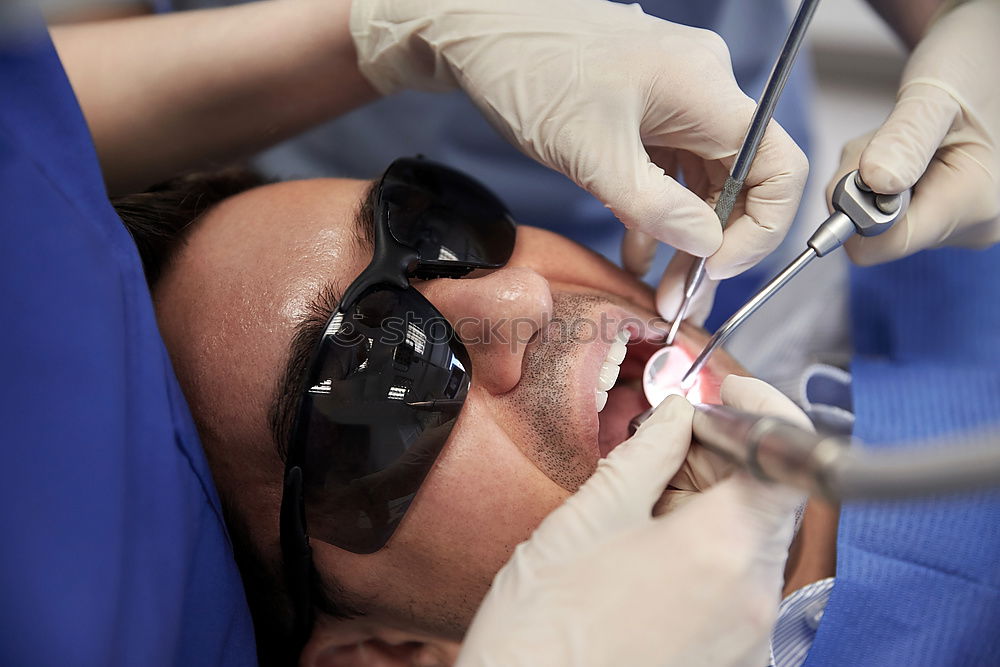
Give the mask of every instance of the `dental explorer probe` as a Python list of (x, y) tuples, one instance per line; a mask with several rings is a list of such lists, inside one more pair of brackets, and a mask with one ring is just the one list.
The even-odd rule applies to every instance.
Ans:
[(680, 388), (688, 389), (713, 352), (749, 317), (814, 259), (829, 254), (838, 248), (855, 233), (864, 236), (876, 236), (888, 230), (905, 214), (910, 198), (910, 192), (906, 191), (898, 195), (882, 195), (874, 193), (861, 179), (859, 171), (855, 170), (842, 178), (835, 187), (832, 198), (834, 213), (822, 223), (807, 242), (807, 249), (772, 279), (721, 325), (681, 379)]
[[(792, 68), (809, 24), (820, 0), (802, 0), (760, 98), (743, 142), (715, 207), (715, 212), (723, 229), (726, 228), (737, 198), (743, 187), (753, 161)], [(686, 316), (694, 295), (704, 280), (706, 258), (699, 258), (688, 273), (681, 303), (665, 340), (667, 346), (673, 345), (681, 322)]]

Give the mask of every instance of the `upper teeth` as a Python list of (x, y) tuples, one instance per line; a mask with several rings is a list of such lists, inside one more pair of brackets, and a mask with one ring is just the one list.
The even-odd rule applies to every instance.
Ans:
[(615, 385), (620, 369), (620, 365), (626, 354), (626, 346), (630, 335), (625, 331), (621, 331), (611, 346), (599, 372), (597, 386), (595, 390), (595, 403), (597, 412), (601, 412), (606, 405), (608, 396), (607, 392)]

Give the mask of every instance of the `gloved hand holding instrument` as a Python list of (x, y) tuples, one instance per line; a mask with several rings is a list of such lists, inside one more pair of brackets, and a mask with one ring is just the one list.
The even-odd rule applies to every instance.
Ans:
[(877, 193), (896, 195), (912, 187), (913, 197), (909, 210), (894, 228), (878, 238), (854, 238), (844, 246), (854, 262), (864, 265), (890, 261), (936, 245), (983, 247), (1000, 241), (1000, 100), (997, 69), (1000, 58), (1000, 0), (972, 0), (939, 13), (916, 46), (905, 68), (894, 109), (880, 128), (845, 145), (839, 170), (829, 184), (828, 194), (845, 173), (859, 168), (862, 179)]
[[(725, 233), (705, 198), (722, 185), (753, 116), (754, 104), (736, 84), (727, 47), (718, 35), (645, 15), (638, 4), (625, 5), (601, 0), (353, 0), (351, 25), (361, 71), (383, 95), (406, 88), (439, 91), (461, 87), (503, 136), (529, 156), (567, 176), (601, 200), (630, 229), (699, 256), (712, 255), (709, 266), (715, 276), (730, 276), (762, 259), (781, 241), (794, 215), (808, 172), (804, 154), (776, 123), (763, 123), (760, 153), (746, 177), (747, 188), (735, 203), (737, 213)], [(665, 174), (679, 164), (691, 190)]]
[[(717, 194), (715, 210), (719, 223), (724, 230), (728, 230), (732, 214), (742, 200), (741, 193), (754, 166), (767, 128), (789, 76), (811, 20), (819, 4), (819, 0), (802, 0), (790, 26), (739, 149), (724, 180), (716, 182), (708, 194)], [(662, 315), (673, 318), (666, 340), (667, 346), (672, 346), (682, 321), (689, 319), (700, 326), (709, 313), (715, 289), (715, 283), (705, 277), (709, 272), (714, 280), (730, 277), (757, 262), (778, 245), (787, 230), (787, 225), (760, 256), (733, 271), (720, 271), (717, 257), (697, 258), (678, 253), (670, 262), (657, 293), (657, 306)], [(683, 282), (678, 280), (681, 274), (685, 275)], [(752, 250), (763, 250), (764, 246)]]
[[(498, 574), (467, 635), (458, 664), (463, 667), (494, 665), (503, 667), (637, 665), (762, 665), (767, 659), (771, 622), (776, 616), (788, 546), (793, 534), (794, 512), (804, 499), (798, 491), (757, 482), (742, 472), (722, 481), (669, 514), (653, 518), (651, 509), (688, 455), (694, 409), (685, 399), (672, 396), (639, 431), (602, 461), (593, 477), (561, 507), (547, 517)], [(722, 401), (734, 409), (781, 416), (807, 429), (809, 421), (786, 397), (759, 380), (730, 375), (722, 384)]]

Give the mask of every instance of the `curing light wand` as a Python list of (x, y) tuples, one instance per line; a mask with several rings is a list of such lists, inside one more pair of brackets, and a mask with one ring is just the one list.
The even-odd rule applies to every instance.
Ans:
[(680, 384), (682, 390), (689, 388), (714, 351), (748, 318), (814, 259), (829, 254), (841, 246), (855, 233), (862, 236), (876, 236), (888, 230), (905, 214), (910, 198), (910, 192), (906, 191), (898, 195), (882, 195), (874, 193), (861, 179), (858, 170), (844, 176), (836, 186), (832, 198), (833, 214), (823, 222), (807, 242), (807, 249), (763, 287), (729, 318), (719, 328), (682, 378)]

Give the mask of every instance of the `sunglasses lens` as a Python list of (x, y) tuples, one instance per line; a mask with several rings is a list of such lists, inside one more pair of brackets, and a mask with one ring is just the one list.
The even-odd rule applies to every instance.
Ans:
[(426, 160), (405, 158), (392, 163), (382, 180), (382, 199), (388, 213), (389, 228), (398, 241), (416, 249), (425, 264), (457, 262), (480, 268), (498, 268), (508, 261), (513, 250), (515, 237), (515, 226), (505, 205), (483, 185), (462, 173)]
[(465, 350), (444, 318), (416, 291), (381, 288), (363, 295), (351, 309), (336, 316), (324, 336), (317, 372), (310, 380), (304, 436), (305, 448), (303, 465), (306, 517), (311, 537), (357, 553), (371, 553), (382, 547), (392, 534), (450, 434), (470, 386), (470, 364)]

